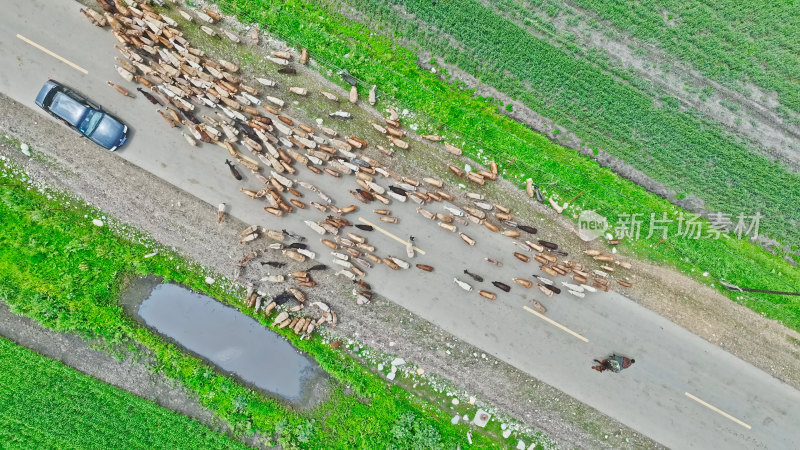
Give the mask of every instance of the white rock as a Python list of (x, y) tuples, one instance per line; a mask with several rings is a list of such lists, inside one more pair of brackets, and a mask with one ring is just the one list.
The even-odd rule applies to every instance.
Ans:
[(462, 418), (463, 421), (468, 422), (469, 422), (469, 417), (466, 413)]
[(477, 426), (482, 428), (486, 426), (490, 419), (491, 415), (485, 411), (480, 408), (475, 414), (473, 418), (472, 423)]
[(525, 444), (522, 440), (518, 440), (518, 442), (516, 448), (516, 449), (521, 450), (525, 450)]
[(155, 251), (151, 253), (145, 255), (144, 258), (150, 258), (158, 254), (158, 251)]
[(451, 401), (453, 405), (458, 405), (460, 403), (458, 399), (459, 398), (453, 398), (452, 401)]
[(505, 423), (502, 423), (501, 426), (501, 430), (506, 430), (508, 427), (509, 426)]
[(474, 396), (470, 396), (469, 400), (469, 404), (472, 405), (474, 405), (476, 401), (476, 398)]
[(395, 342), (390, 342), (389, 345), (391, 347), (395, 346), (396, 345)]
[(472, 167), (468, 164), (465, 164), (464, 169), (466, 172), (470, 172), (472, 171)]
[(382, 371), (384, 368), (384, 364), (381, 363), (380, 365), (379, 363), (377, 367), (379, 371)]
[(206, 283), (210, 285), (214, 283), (215, 281), (216, 280), (210, 277), (206, 277), (205, 280)]
[(28, 145), (24, 143), (23, 142), (20, 146), (20, 150), (24, 155), (29, 157), (31, 156), (30, 149)]
[(391, 363), (392, 366), (398, 366), (405, 365), (406, 363), (404, 359), (400, 358), (395, 358)]
[(93, 219), (92, 222), (95, 226), (102, 227), (104, 224), (102, 220), (98, 219)]
[(396, 375), (396, 373), (394, 372), (390, 372), (387, 376), (388, 379), (390, 380), (394, 380)]
[(503, 438), (506, 439), (511, 435), (511, 431), (509, 428), (502, 433)]
[(705, 272), (701, 275), (704, 277), (708, 277), (709, 276), (709, 272)]
[(610, 233), (606, 233), (605, 237), (607, 240), (611, 240), (613, 239), (613, 235)]
[(451, 419), (451, 423), (454, 425), (458, 424), (459, 420), (460, 420), (460, 416), (457, 414)]

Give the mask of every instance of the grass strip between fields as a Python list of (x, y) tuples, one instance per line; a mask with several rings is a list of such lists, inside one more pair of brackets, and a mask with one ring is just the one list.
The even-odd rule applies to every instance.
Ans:
[(775, 91), (782, 105), (778, 107), (778, 111), (794, 111), (794, 123), (798, 123), (796, 113), (800, 113), (800, 35), (800, 19), (796, 3), (765, 0), (751, 0), (744, 2), (733, 0), (717, 0), (713, 2), (670, 0), (655, 2), (636, 2), (635, 7), (623, 0), (576, 0), (575, 4), (611, 22), (615, 26), (648, 43), (655, 43), (680, 59), (689, 62), (701, 73), (721, 83), (749, 94), (749, 89), (742, 86), (752, 82), (767, 91)]
[(0, 338), (0, 448), (90, 448), (165, 449), (209, 447), (214, 448), (248, 448), (223, 434), (218, 433), (189, 418), (86, 375), (6, 339)]

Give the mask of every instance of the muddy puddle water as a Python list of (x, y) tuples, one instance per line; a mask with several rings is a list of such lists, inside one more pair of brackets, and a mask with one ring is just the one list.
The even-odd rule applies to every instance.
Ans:
[[(158, 284), (139, 281), (139, 301), (150, 288), (149, 295), (141, 302), (136, 310), (140, 319), (151, 328), (212, 363), (225, 372), (231, 372), (239, 378), (259, 388), (296, 403), (307, 404), (317, 397), (312, 391), (317, 391), (325, 374), (316, 364), (300, 353), (288, 342), (250, 317), (209, 297), (174, 284)], [(129, 308), (136, 306), (127, 301)], [(142, 283), (150, 285), (143, 288)]]

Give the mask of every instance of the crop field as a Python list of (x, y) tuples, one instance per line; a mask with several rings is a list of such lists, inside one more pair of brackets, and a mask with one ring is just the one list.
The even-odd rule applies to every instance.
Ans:
[[(203, 281), (207, 273), (168, 249), (159, 247), (147, 237), (136, 234), (124, 237), (110, 230), (108, 226), (95, 227), (88, 218), (104, 214), (73, 198), (51, 191), (40, 192), (23, 181), (24, 173), (6, 163), (0, 169), (3, 185), (0, 195), (0, 217), (4, 218), (0, 232), (0, 300), (7, 302), (14, 313), (29, 317), (56, 331), (75, 333), (90, 339), (98, 339), (110, 349), (140, 347), (154, 360), (153, 369), (179, 382), (198, 395), (199, 402), (229, 424), (238, 433), (260, 432), (285, 448), (372, 448), (398, 441), (417, 448), (466, 446), (467, 425), (451, 425), (449, 413), (428, 401), (384, 380), (346, 353), (333, 349), (318, 338), (303, 340), (286, 329), (276, 330), (300, 350), (309, 354), (333, 379), (328, 399), (312, 410), (300, 411), (257, 392), (219, 373), (202, 361), (182, 351), (126, 316), (116, 299), (127, 280), (135, 276), (152, 275), (183, 284), (239, 308), (242, 293), (217, 282), (210, 286)], [(472, 430), (475, 445), (488, 446), (497, 439), (498, 429)], [(157, 256), (143, 258), (155, 247), (160, 250)], [(268, 328), (267, 320), (261, 315), (255, 318)], [(31, 383), (31, 379), (23, 378), (18, 383)], [(23, 431), (32, 433), (37, 430), (26, 427)]]
[(212, 431), (193, 420), (81, 373), (71, 368), (0, 337), (0, 440), (3, 448), (130, 448), (154, 449), (159, 448), (247, 448), (223, 434)]
[[(347, 0), (355, 9), (418, 43), (422, 47), (518, 100), (584, 139), (587, 146), (600, 148), (621, 159), (684, 196), (692, 194), (704, 200), (707, 210), (749, 214), (759, 211), (768, 218), (763, 224), (763, 233), (787, 243), (800, 243), (800, 231), (792, 219), (800, 216), (800, 178), (762, 156), (750, 151), (746, 145), (727, 135), (720, 126), (705, 121), (691, 112), (678, 110), (678, 101), (669, 97), (657, 98), (628, 82), (628, 75), (609, 73), (608, 67), (599, 67), (596, 60), (587, 61), (576, 55), (577, 49), (555, 47), (547, 40), (534, 36), (478, 1), (448, 2), (435, 3), (425, 0), (408, 0), (388, 2), (379, 0)], [(395, 10), (394, 5), (415, 16), (416, 21), (410, 21)]]
[[(344, 68), (363, 81), (362, 89), (376, 83), (382, 91), (381, 95), (414, 112), (419, 132), (444, 135), (451, 142), (462, 143), (466, 155), (477, 161), (497, 160), (504, 168), (503, 175), (521, 187), (528, 176), (543, 186), (547, 194), (565, 200), (581, 194), (577, 203), (583, 209), (594, 209), (614, 223), (621, 213), (677, 217), (680, 210), (663, 199), (628, 181), (572, 150), (553, 143), (545, 137), (499, 113), (496, 103), (478, 98), (417, 65), (418, 55), (385, 36), (329, 10), (323, 5), (292, 1), (278, 3), (259, 0), (217, 0), (222, 10), (234, 14), (244, 23), (258, 23), (266, 30), (294, 46), (308, 48), (322, 72), (343, 83), (334, 73)], [(589, 95), (597, 110), (578, 112), (595, 121), (612, 109), (629, 118), (630, 112), (619, 109), (618, 100), (581, 83), (576, 70), (615, 92), (631, 95), (631, 107), (642, 108), (639, 112), (654, 120), (665, 120), (663, 128), (651, 135), (644, 128), (632, 132), (632, 137), (674, 145), (673, 138), (697, 147), (698, 154), (682, 150), (679, 154), (626, 150), (686, 185), (693, 182), (732, 201), (731, 192), (743, 197), (735, 202), (739, 210), (757, 205), (779, 209), (775, 222), (784, 237), (798, 233), (791, 220), (800, 204), (788, 200), (800, 194), (795, 176), (789, 175), (779, 167), (755, 156), (741, 145), (727, 138), (715, 127), (682, 113), (655, 108), (640, 98), (631, 86), (616, 85), (588, 65), (562, 58), (554, 48), (540, 50), (561, 59), (536, 64), (567, 64), (572, 72), (557, 66), (558, 70), (572, 75), (549, 74), (541, 70), (533, 70), (546, 82), (561, 84), (563, 77), (577, 89), (589, 89), (588, 93), (573, 93), (569, 104), (580, 104), (575, 95)], [(796, 290), (800, 283), (800, 270), (787, 264), (779, 255), (772, 255), (744, 240), (675, 239), (657, 244), (658, 237), (625, 242), (625, 248), (640, 257), (669, 264), (695, 276), (708, 271), (711, 277), (697, 278), (709, 284), (721, 279), (744, 286)], [(790, 299), (757, 294), (726, 293), (734, 300), (795, 329), (800, 329), (800, 307)], [(476, 23), (475, 14), (465, 15), (456, 11), (452, 16), (464, 22), (450, 24), (450, 32), (463, 29), (464, 36), (472, 36), (469, 27), (487, 27)], [(523, 65), (525, 55), (519, 55), (509, 60), (494, 55), (485, 65), (501, 62), (508, 73), (514, 70), (511, 60)], [(499, 35), (500, 42), (513, 46), (523, 42), (539, 45), (532, 36), (516, 35), (518, 42)], [(721, 173), (719, 167), (748, 173), (738, 180)], [(435, 17), (436, 9), (420, 1), (418, 7)], [(674, 136), (669, 127), (676, 127), (690, 136)], [(695, 175), (675, 175), (678, 168), (692, 171)], [(455, 3), (439, 2), (437, 7), (448, 8)], [(653, 126), (634, 117), (642, 128)], [(617, 139), (603, 128), (602, 134), (609, 139)], [(677, 224), (671, 224), (670, 235), (675, 236)], [(496, 27), (508, 27), (510, 23), (498, 21)], [(559, 107), (556, 99), (547, 107)]]
[(800, 113), (800, 34), (800, 16), (795, 2), (768, 1), (763, 0), (742, 2), (730, 0), (710, 2), (685, 2), (672, 0), (655, 2), (640, 1), (626, 2), (615, 0), (575, 0), (574, 3), (625, 30), (638, 38), (656, 44), (692, 65), (708, 77), (735, 88), (743, 83), (752, 83), (767, 90), (775, 91), (782, 105), (795, 113)]

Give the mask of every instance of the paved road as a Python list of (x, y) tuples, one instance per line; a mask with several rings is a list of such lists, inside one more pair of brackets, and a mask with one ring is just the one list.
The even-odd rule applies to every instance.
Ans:
[[(538, 272), (535, 265), (515, 261), (510, 253), (516, 249), (510, 241), (473, 225), (464, 230), (479, 241), (474, 250), (468, 250), (457, 236), (447, 233), (413, 212), (414, 203), (391, 205), (401, 224), (383, 226), (402, 238), (414, 233), (426, 255), (417, 258), (438, 268), (433, 274), (418, 271), (392, 272), (384, 267), (372, 270), (367, 279), (383, 295), (468, 342), (613, 417), (665, 445), (676, 448), (800, 448), (800, 393), (770, 376), (618, 294), (597, 294), (582, 300), (564, 294), (547, 302), (549, 309), (547, 316), (585, 339), (569, 333), (523, 309), (537, 295), (516, 286), (491, 304), (474, 293), (466, 294), (454, 286), (451, 277), (463, 267), (480, 267), (485, 279), (506, 281)], [(313, 208), (277, 222), (237, 191), (240, 185), (232, 180), (222, 162), (227, 153), (213, 144), (191, 149), (177, 133), (168, 129), (145, 99), (126, 100), (104, 84), (107, 79), (122, 83), (113, 68), (114, 36), (88, 24), (78, 11), (80, 5), (70, 0), (31, 0), (24, 2), (4, 0), (0, 28), (0, 92), (34, 108), (33, 97), (47, 78), (55, 78), (84, 92), (128, 122), (133, 130), (128, 146), (118, 155), (214, 205), (224, 201), (231, 206), (231, 213), (246, 222), (263, 224), (273, 228), (288, 228), (309, 236), (318, 254), (328, 253), (298, 220), (315, 217)], [(636, 366), (620, 375), (600, 374), (590, 369), (592, 359), (613, 351), (636, 356)], [(338, 180), (302, 172), (298, 176), (314, 183), (343, 205), (353, 202)], [(373, 231), (369, 238), (381, 251), (403, 257), (403, 246)], [(87, 70), (85, 74), (17, 38), (17, 33)], [(487, 266), (482, 257), (487, 254), (496, 255), (506, 263), (502, 269)], [(363, 218), (378, 223), (370, 208), (361, 208)], [(451, 272), (446, 268), (458, 261)]]

